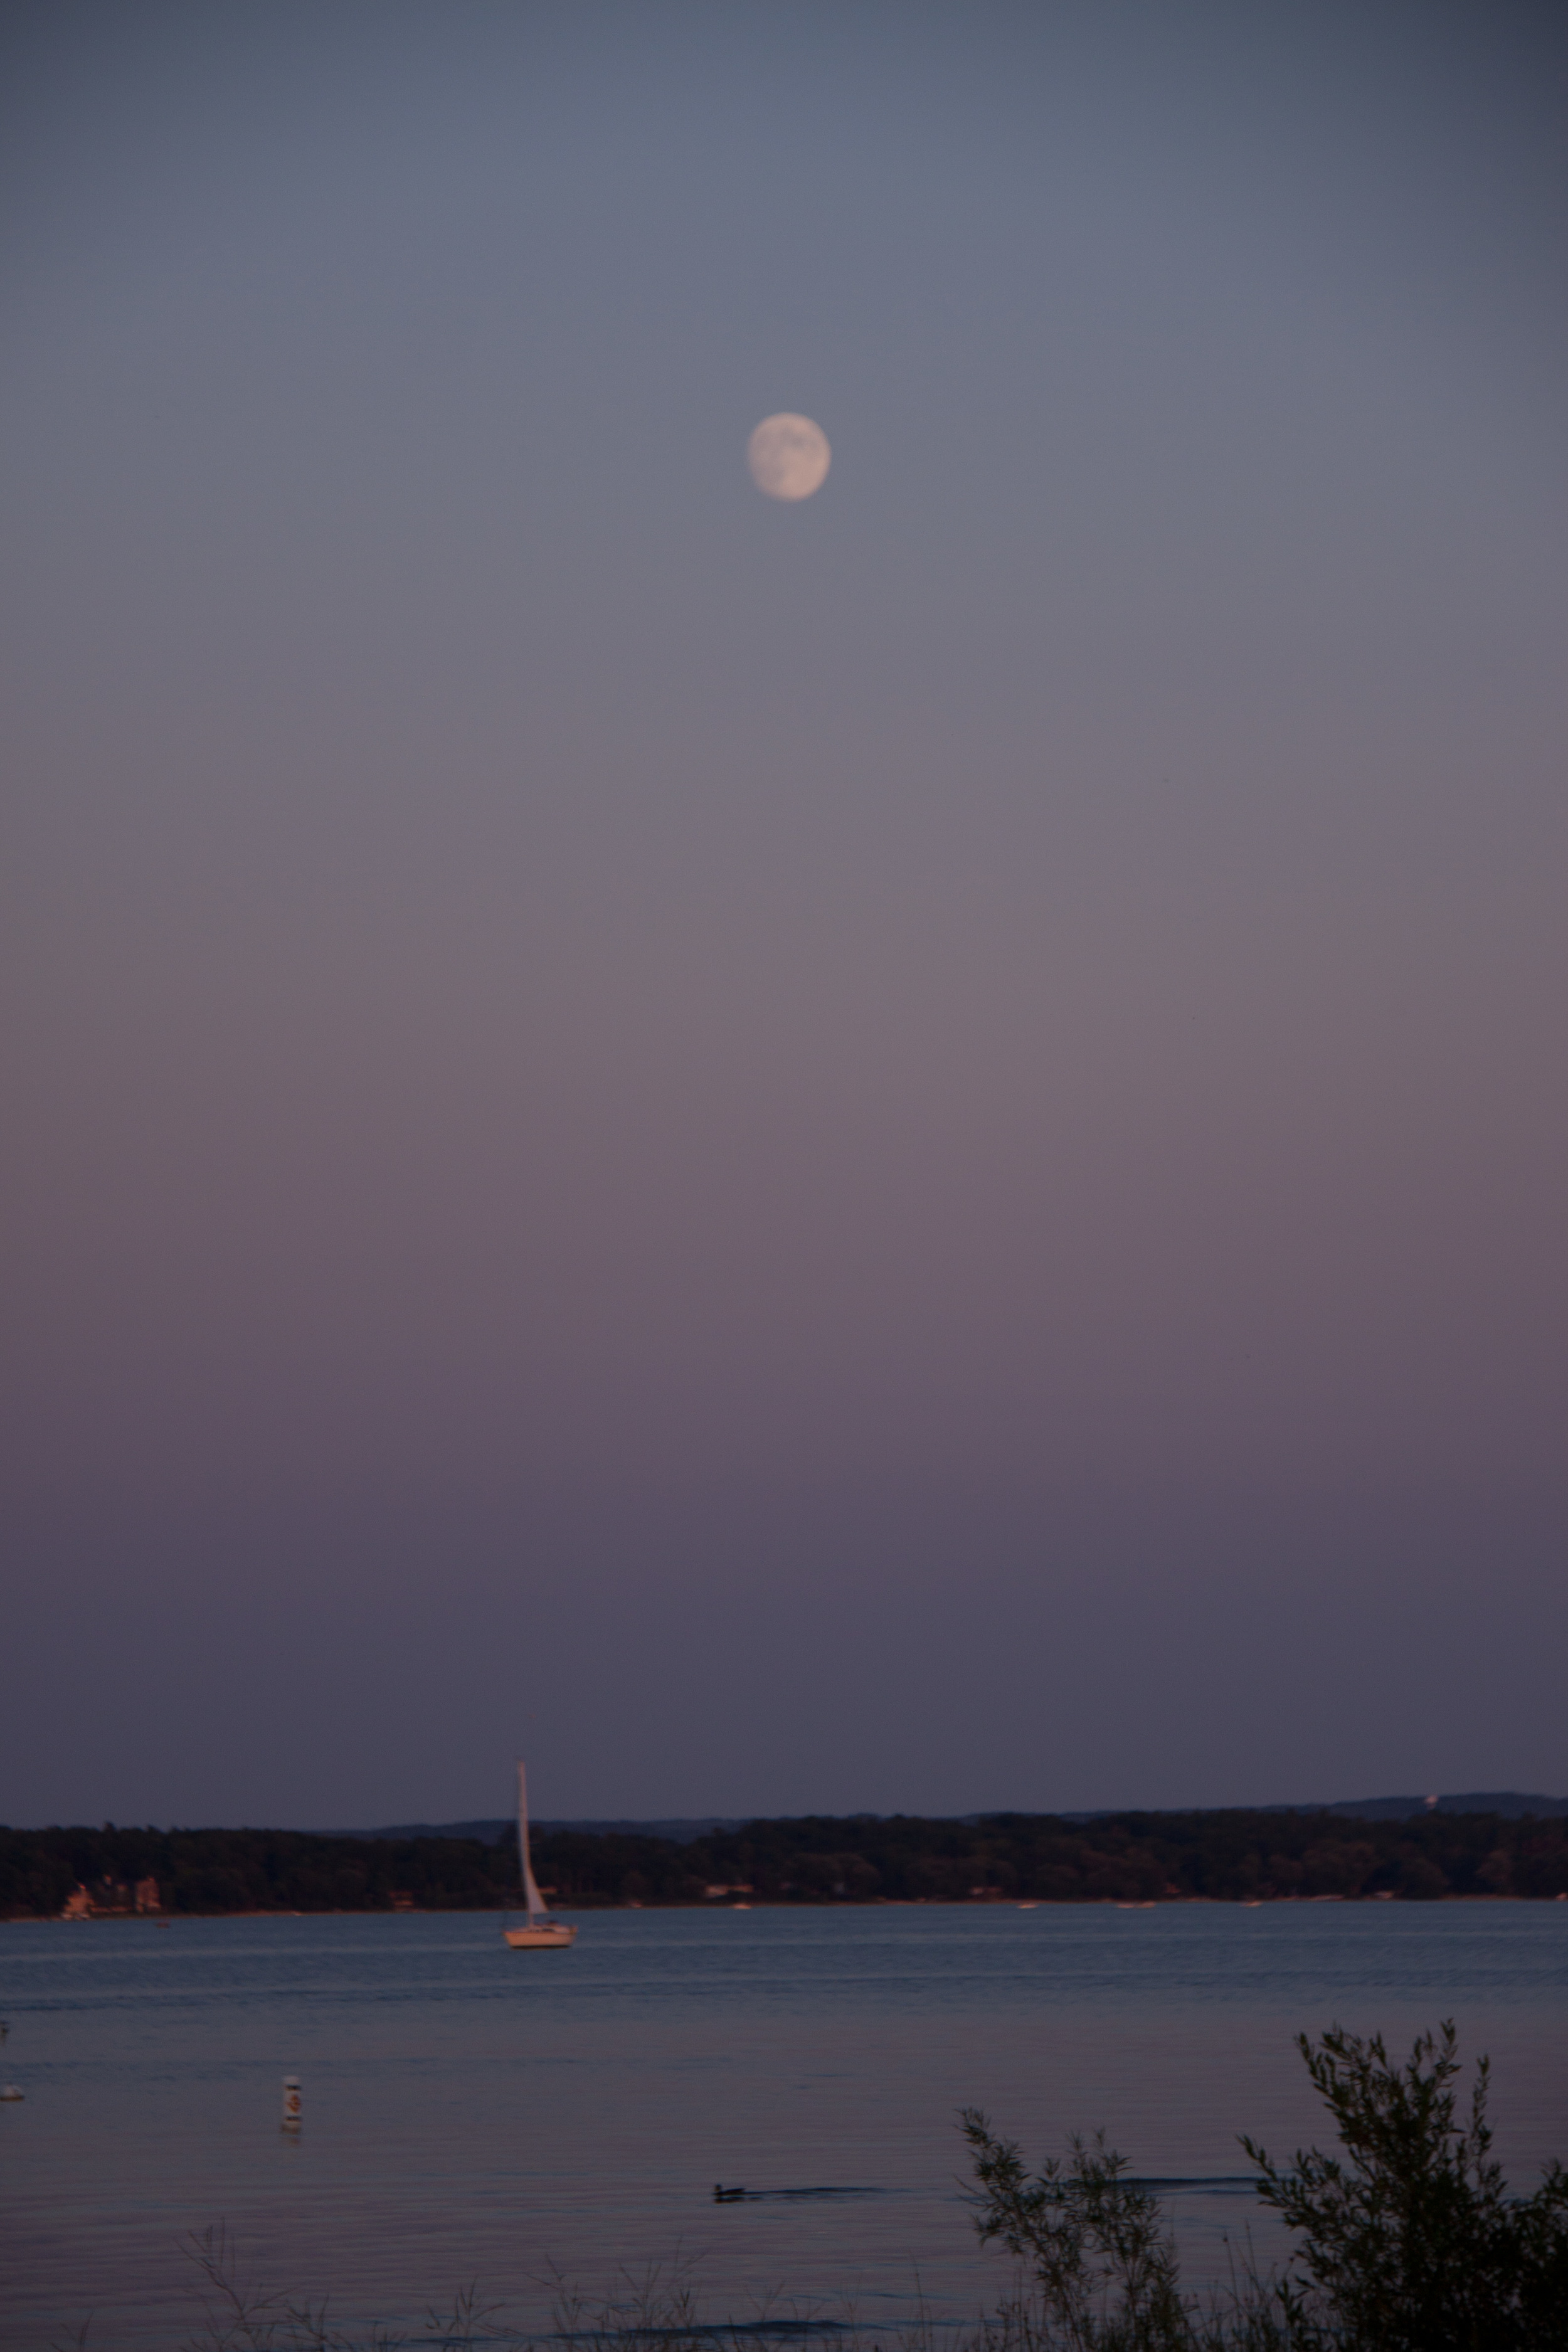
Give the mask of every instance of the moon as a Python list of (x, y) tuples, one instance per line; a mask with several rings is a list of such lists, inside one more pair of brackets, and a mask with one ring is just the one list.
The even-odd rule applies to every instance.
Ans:
[(788, 412), (770, 415), (758, 425), (750, 436), (747, 452), (749, 469), (758, 488), (773, 499), (793, 502), (811, 497), (826, 479), (831, 461), (831, 448), (822, 429), (809, 417)]

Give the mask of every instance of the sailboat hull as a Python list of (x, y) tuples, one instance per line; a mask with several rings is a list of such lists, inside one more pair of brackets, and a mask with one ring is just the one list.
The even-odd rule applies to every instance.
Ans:
[(555, 1949), (570, 1948), (578, 1931), (575, 1926), (552, 1921), (503, 1931), (508, 1946), (515, 1949)]

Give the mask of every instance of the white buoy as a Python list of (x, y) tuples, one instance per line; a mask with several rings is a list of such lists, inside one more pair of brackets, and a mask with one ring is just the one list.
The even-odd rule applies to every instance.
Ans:
[(290, 2076), (283, 2078), (282, 2128), (286, 2130), (300, 2130), (302, 2122), (300, 2078)]

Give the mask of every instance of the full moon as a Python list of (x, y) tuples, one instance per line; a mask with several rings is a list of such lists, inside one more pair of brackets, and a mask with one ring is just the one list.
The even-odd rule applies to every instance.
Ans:
[(748, 445), (748, 464), (756, 487), (765, 494), (779, 500), (797, 501), (812, 496), (823, 484), (831, 464), (831, 450), (826, 436), (814, 420), (794, 413), (780, 413), (765, 418), (752, 433)]

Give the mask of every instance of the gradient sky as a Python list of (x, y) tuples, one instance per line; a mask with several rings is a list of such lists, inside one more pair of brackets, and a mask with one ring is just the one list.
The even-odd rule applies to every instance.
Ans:
[[(4, 337), (5, 1657), (0, 1819), (351, 1823), (504, 1811), (514, 1753), (552, 1816), (1241, 1802), (1441, 1789), (1568, 1789), (1568, 924), (1566, 920), (1568, 37), (1546, 6), (775, 3), (48, 5), (6, 11), (0, 150)], [(774, 409), (817, 417), (836, 453), (821, 494), (784, 508), (752, 487), (745, 437)]]

